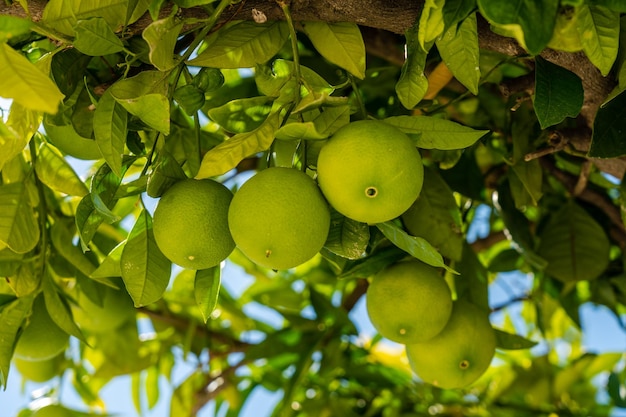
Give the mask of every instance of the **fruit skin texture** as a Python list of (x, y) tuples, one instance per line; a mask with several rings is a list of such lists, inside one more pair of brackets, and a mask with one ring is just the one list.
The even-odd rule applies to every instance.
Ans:
[(370, 224), (380, 223), (396, 218), (409, 208), (419, 195), (423, 184), (424, 170), (419, 152), (409, 137), (398, 129), (381, 121), (371, 120), (353, 122), (339, 129), (321, 149), (317, 162), (318, 182), (322, 191), (329, 202), (338, 212), (354, 220)]
[(194, 270), (206, 269), (215, 266), (228, 257), (235, 247), (227, 225), (228, 209), (233, 196), (231, 191), (221, 183), (208, 179), (201, 180), (187, 179), (178, 182), (168, 189), (161, 198), (154, 213), (153, 220), (153, 227), (154, 237), (158, 247), (169, 260), (182, 267)]
[(14, 363), (19, 373), (26, 379), (32, 381), (41, 383), (50, 380), (58, 374), (65, 359), (64, 352), (50, 359), (38, 361), (31, 361), (18, 358), (14, 358)]
[(409, 362), (413, 370), (423, 381), (444, 389), (462, 388), (468, 386), (474, 382), (488, 369), (495, 353), (496, 337), (489, 321), (488, 315), (478, 307), (466, 301), (455, 301), (450, 319), (445, 328), (434, 338), (425, 342), (407, 345), (406, 350)]
[(80, 294), (78, 300), (78, 308), (73, 309), (73, 315), (76, 322), (81, 329), (96, 333), (105, 333), (113, 330), (129, 319), (134, 315), (133, 301), (129, 295), (125, 290), (118, 290), (108, 287), (103, 287), (102, 298), (102, 307), (90, 300), (86, 295)]
[(415, 343), (428, 340), (435, 336), (445, 328), (452, 311), (452, 301), (451, 292), (446, 282), (440, 275), (438, 269), (417, 260), (410, 260), (396, 263), (384, 269), (374, 276), (368, 288), (366, 296), (366, 308), (371, 321), (374, 326), (382, 336), (393, 341), (404, 344)]
[(51, 318), (46, 308), (43, 294), (40, 294), (34, 301), (28, 325), (24, 329), (19, 338), (15, 347), (14, 356), (19, 359), (35, 361), (50, 359), (64, 351), (68, 345), (69, 341), (69, 335), (62, 330)]
[(328, 205), (314, 180), (304, 173), (296, 169), (283, 167), (271, 167), (259, 172), (244, 183), (235, 195), (229, 209), (228, 222), (233, 237), (238, 247), (247, 257), (258, 265), (277, 270), (295, 267), (307, 261), (320, 251), (326, 240), (330, 226), (330, 213)]

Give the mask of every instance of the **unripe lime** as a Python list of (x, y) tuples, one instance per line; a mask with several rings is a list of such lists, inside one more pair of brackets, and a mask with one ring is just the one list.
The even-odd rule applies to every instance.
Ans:
[(36, 361), (26, 360), (18, 358), (14, 358), (14, 363), (19, 373), (26, 379), (39, 383), (47, 381), (58, 375), (65, 358), (64, 352), (61, 352), (60, 354), (52, 358), (43, 360)]
[(322, 191), (329, 202), (337, 211), (354, 220), (371, 224), (384, 222), (396, 218), (406, 211), (417, 198), (422, 188), (424, 172), (421, 157), (416, 147), (408, 136), (398, 129), (381, 121), (365, 120), (350, 123), (337, 131), (321, 149), (317, 162), (318, 182)]
[(449, 319), (452, 311), (452, 301), (450, 289), (437, 268), (431, 266), (417, 260), (397, 262), (384, 269), (373, 277), (366, 295), (366, 306), (371, 322), (381, 335), (393, 341), (404, 344), (415, 343), (430, 339), (442, 331)]
[(431, 384), (445, 389), (460, 388), (468, 386), (477, 380), (489, 367), (495, 353), (496, 341), (495, 333), (490, 324), (487, 313), (476, 306), (466, 301), (455, 301), (450, 319), (444, 329), (434, 338), (424, 342), (407, 345), (406, 349), (410, 364), (415, 373), (424, 381)]
[(161, 198), (154, 213), (153, 224), (154, 237), (159, 248), (165, 256), (173, 262), (182, 267), (196, 270), (209, 268), (215, 266), (228, 257), (233, 250), (235, 245), (228, 228), (228, 210), (232, 197), (232, 192), (222, 184), (209, 179), (202, 180), (186, 179), (175, 184), (166, 191)]
[(245, 182), (235, 195), (231, 204), (228, 217), (231, 233), (239, 249), (251, 260), (259, 265), (273, 269), (288, 269), (300, 265), (313, 257), (323, 246), (328, 235), (330, 224), (330, 214), (328, 205), (314, 180), (303, 172), (292, 168), (272, 167), (261, 171)]
[(20, 335), (15, 348), (14, 355), (16, 358), (33, 361), (50, 359), (64, 351), (68, 345), (69, 341), (69, 335), (58, 326), (51, 318), (47, 310), (44, 299), (43, 294), (40, 294), (34, 301), (31, 314), (28, 320), (28, 324)]

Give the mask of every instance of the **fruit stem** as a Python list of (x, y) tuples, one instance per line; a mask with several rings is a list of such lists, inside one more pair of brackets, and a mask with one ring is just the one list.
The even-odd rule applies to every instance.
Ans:
[(287, 2), (283, 1), (277, 0), (278, 5), (280, 6), (285, 16), (289, 28), (292, 51), (293, 55), (294, 69), (297, 87), (295, 90), (294, 105), (294, 109), (298, 104), (301, 97), (300, 87), (302, 84), (302, 79), (301, 75), (299, 55), (296, 31), (290, 11)]
[(359, 110), (362, 121), (367, 119), (367, 111), (361, 97), (359, 89), (354, 78), (351, 74), (348, 75), (355, 97)]

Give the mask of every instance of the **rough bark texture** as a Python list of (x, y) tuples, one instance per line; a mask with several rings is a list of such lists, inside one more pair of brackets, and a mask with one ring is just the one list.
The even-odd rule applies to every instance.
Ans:
[[(297, 21), (316, 20), (331, 22), (353, 22), (359, 24), (362, 28), (369, 52), (387, 59), (394, 64), (401, 64), (403, 58), (397, 47), (398, 35), (402, 35), (417, 20), (424, 0), (283, 0), (289, 3), (293, 18)], [(593, 119), (600, 105), (615, 85), (615, 80), (611, 77), (603, 77), (583, 53), (569, 53), (547, 49), (540, 54), (546, 59), (575, 73), (582, 79), (585, 94), (583, 108), (580, 115), (581, 121), (590, 129), (593, 125)], [(229, 7), (222, 16), (226, 20), (253, 19), (253, 11), (263, 13), (270, 20), (283, 19), (284, 15), (275, 0), (242, 0), (242, 2)], [(514, 39), (502, 37), (492, 32), (487, 22), (479, 18), (479, 46), (484, 49), (495, 51), (511, 56), (523, 56), (527, 54)], [(620, 159), (608, 161), (594, 160), (597, 166), (619, 178), (623, 176), (626, 162)], [(33, 0), (28, 2), (31, 20), (40, 21), (46, 0)], [(24, 10), (16, 3), (8, 6), (4, 1), (0, 6), (0, 14), (4, 14), (26, 17)], [(139, 33), (152, 21), (148, 13), (129, 28), (132, 33)], [(181, 9), (181, 17), (207, 17), (207, 12), (202, 8)], [(584, 143), (578, 142), (576, 148), (584, 151), (589, 149), (589, 136)], [(172, 11), (166, 6), (162, 13), (165, 17)]]

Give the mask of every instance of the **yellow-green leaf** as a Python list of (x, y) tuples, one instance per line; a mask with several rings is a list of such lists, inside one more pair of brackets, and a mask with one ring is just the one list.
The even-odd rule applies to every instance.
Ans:
[(171, 69), (177, 64), (177, 60), (175, 59), (174, 50), (178, 36), (184, 24), (174, 14), (167, 18), (158, 20), (152, 23), (143, 31), (142, 36), (148, 44), (150, 50), (149, 55), (150, 62), (158, 69), (162, 71), (166, 71)]
[(57, 112), (58, 107), (64, 96), (50, 78), (42, 71), (36, 67), (25, 57), (6, 44), (0, 44), (0, 93), (3, 97), (12, 99), (28, 109), (45, 112), (53, 114)]
[(256, 129), (250, 132), (238, 134), (209, 150), (204, 156), (199, 171), (196, 176), (197, 179), (207, 178), (224, 174), (234, 168), (245, 158), (266, 150), (270, 147), (274, 139), (275, 133), (279, 126), (279, 113), (272, 113), (263, 124)]
[(39, 226), (32, 207), (28, 190), (26, 184), (22, 182), (17, 182), (0, 186), (0, 242), (4, 243), (13, 251), (19, 253), (25, 253), (33, 249), (37, 244), (39, 240)]
[(77, 196), (81, 197), (87, 194), (88, 190), (86, 186), (63, 156), (53, 150), (45, 141), (40, 147), (35, 167), (38, 178), (45, 184), (53, 190), (73, 196)]

